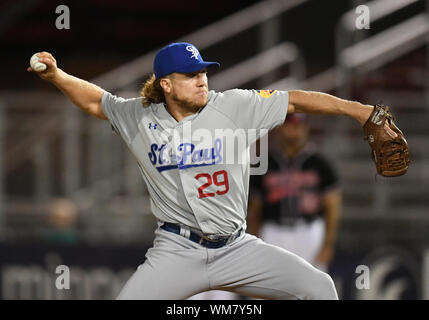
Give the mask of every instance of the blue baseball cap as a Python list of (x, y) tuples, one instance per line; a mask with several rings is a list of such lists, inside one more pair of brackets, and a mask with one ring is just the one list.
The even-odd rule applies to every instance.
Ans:
[(182, 42), (178, 43), (172, 43), (159, 50), (154, 60), (154, 69), (155, 77), (158, 79), (174, 72), (186, 73), (191, 72), (195, 72), (214, 65), (220, 66), (219, 62), (208, 62), (204, 61), (196, 47), (189, 43)]

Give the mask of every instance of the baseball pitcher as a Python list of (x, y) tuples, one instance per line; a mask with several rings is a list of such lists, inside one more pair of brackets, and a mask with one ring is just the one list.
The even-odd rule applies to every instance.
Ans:
[[(246, 233), (246, 218), (249, 182), (249, 146), (255, 139), (252, 130), (271, 129), (283, 123), (287, 115), (295, 112), (351, 116), (363, 125), (367, 122), (371, 124), (367, 136), (376, 158), (383, 157), (379, 173), (392, 176), (404, 173), (408, 167), (406, 143), (386, 109), (340, 99), (330, 95), (316, 92), (284, 91), (229, 90), (224, 92), (216, 92), (208, 90), (207, 69), (219, 63), (204, 61), (196, 47), (188, 43), (173, 43), (161, 49), (154, 58), (154, 74), (146, 83), (139, 98), (124, 99), (107, 92), (95, 85), (70, 75), (59, 68), (53, 56), (46, 52), (38, 53), (40, 63), (46, 64), (47, 68), (37, 73), (41, 78), (50, 82), (65, 94), (73, 103), (84, 111), (100, 119), (107, 120), (128, 146), (135, 157), (150, 194), (152, 211), (158, 222), (153, 245), (146, 254), (146, 261), (139, 266), (120, 292), (118, 299), (184, 299), (198, 293), (213, 289), (224, 290), (251, 297), (270, 299), (337, 299), (336, 289), (329, 275), (317, 269), (298, 256)], [(228, 132), (239, 133), (242, 149), (239, 153), (227, 143)], [(383, 162), (393, 157), (396, 162), (393, 166)], [(231, 160), (230, 152), (238, 153), (236, 159)], [(28, 71), (37, 72), (29, 66)]]

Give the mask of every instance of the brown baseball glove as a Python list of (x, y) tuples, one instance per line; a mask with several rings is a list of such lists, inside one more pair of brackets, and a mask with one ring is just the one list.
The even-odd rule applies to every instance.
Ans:
[[(373, 160), (375, 161), (377, 172), (383, 176), (390, 177), (399, 176), (404, 174), (407, 172), (409, 165), (409, 153), (408, 144), (402, 132), (394, 123), (392, 114), (389, 112), (389, 108), (384, 105), (377, 104), (363, 127), (365, 136), (364, 138), (368, 143), (372, 151)], [(390, 129), (396, 133), (398, 137), (392, 137), (387, 130), (385, 126), (386, 122)]]

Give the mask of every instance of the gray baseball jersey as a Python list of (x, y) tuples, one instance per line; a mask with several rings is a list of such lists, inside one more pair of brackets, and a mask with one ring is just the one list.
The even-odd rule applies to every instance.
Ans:
[[(241, 228), (245, 229), (249, 186), (249, 161), (235, 161), (231, 163), (225, 161), (228, 150), (224, 139), (218, 137), (219, 130), (242, 130), (246, 138), (246, 151), (253, 140), (248, 133), (251, 129), (270, 129), (283, 123), (286, 116), (289, 96), (287, 91), (264, 91), (234, 89), (222, 93), (210, 91), (207, 104), (198, 112), (178, 122), (169, 114), (163, 104), (153, 104), (143, 107), (141, 98), (123, 99), (104, 91), (102, 101), (102, 108), (115, 130), (126, 143), (136, 158), (142, 175), (150, 192), (152, 212), (159, 221), (181, 224), (200, 231), (205, 234), (230, 234)], [(210, 136), (201, 143), (201, 138), (204, 134)]]

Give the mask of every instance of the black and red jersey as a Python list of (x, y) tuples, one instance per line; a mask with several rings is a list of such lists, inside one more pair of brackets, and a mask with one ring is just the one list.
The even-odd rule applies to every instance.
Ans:
[(274, 148), (270, 150), (268, 164), (268, 170), (266, 174), (261, 176), (251, 176), (250, 184), (250, 197), (259, 196), (263, 199), (262, 218), (262, 222), (272, 221), (279, 224), (292, 225), (301, 217), (306, 221), (313, 221), (315, 218), (323, 216), (322, 197), (324, 193), (334, 188), (339, 188), (339, 179), (335, 169), (321, 154), (317, 153), (315, 148), (311, 146), (307, 146), (298, 154), (292, 158), (287, 157), (282, 151)]

